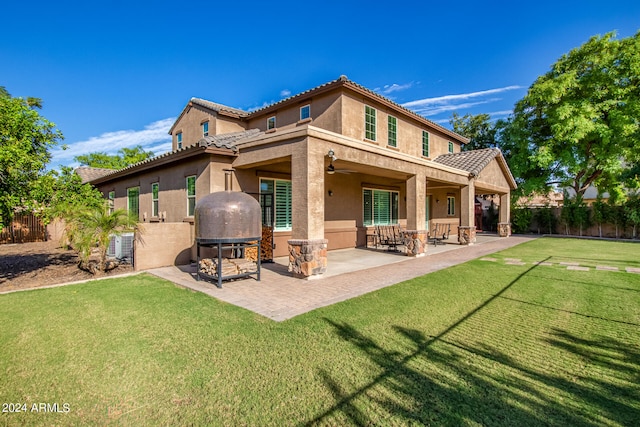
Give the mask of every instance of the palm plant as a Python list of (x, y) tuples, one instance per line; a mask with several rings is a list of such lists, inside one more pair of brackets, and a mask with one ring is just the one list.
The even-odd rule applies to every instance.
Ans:
[(99, 254), (99, 259), (97, 267), (97, 271), (105, 271), (107, 264), (107, 253), (111, 237), (115, 235), (120, 235), (124, 232), (138, 229), (137, 218), (122, 209), (110, 210), (106, 203), (102, 206), (97, 208), (89, 208), (78, 211), (71, 215), (68, 221), (72, 223), (68, 229), (70, 243), (79, 254), (81, 267), (95, 273), (94, 269), (89, 264), (89, 259), (95, 248)]

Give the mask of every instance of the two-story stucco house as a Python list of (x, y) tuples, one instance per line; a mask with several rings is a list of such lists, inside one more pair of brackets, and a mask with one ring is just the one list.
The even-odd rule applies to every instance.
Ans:
[(264, 209), (271, 209), (274, 217), (274, 256), (288, 255), (291, 241), (304, 245), (325, 244), (329, 250), (365, 246), (372, 227), (377, 224), (398, 224), (423, 236), (434, 221), (452, 224), (452, 234), (465, 244), (475, 240), (474, 205), (476, 195), (491, 194), (500, 196), (500, 230), (502, 236), (509, 236), (509, 193), (516, 185), (502, 154), (496, 149), (461, 152), (467, 139), (342, 76), (334, 80), (255, 111), (248, 112), (196, 98), (190, 100), (170, 130), (174, 147), (171, 152), (91, 180), (116, 207), (137, 211), (146, 228), (138, 253), (137, 268), (189, 262), (193, 257), (193, 213), (198, 200), (209, 193), (224, 190), (224, 170), (234, 168), (234, 189), (257, 195), (268, 194), (270, 198), (261, 198)]

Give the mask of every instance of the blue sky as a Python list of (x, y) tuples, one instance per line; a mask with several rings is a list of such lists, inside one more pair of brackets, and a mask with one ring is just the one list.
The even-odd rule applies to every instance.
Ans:
[(560, 56), (598, 34), (616, 30), (619, 37), (628, 37), (640, 30), (640, 1), (584, 1), (490, 2), (464, 1), (452, 2), (410, 1), (381, 2), (341, 1), (304, 2), (296, 1), (265, 2), (159, 1), (104, 0), (78, 1), (50, 1), (10, 2), (2, 7), (3, 22), (0, 28), (0, 83), (14, 96), (35, 96), (44, 99), (43, 115), (55, 123), (65, 136), (66, 151), (54, 150), (51, 166), (74, 165), (73, 156), (96, 151), (116, 152), (119, 148), (140, 145), (159, 154), (170, 149), (169, 127), (191, 97), (198, 97), (249, 111), (345, 75), (355, 81), (445, 126), (454, 111), (460, 114), (490, 113), (495, 119), (505, 117), (539, 75), (544, 74)]

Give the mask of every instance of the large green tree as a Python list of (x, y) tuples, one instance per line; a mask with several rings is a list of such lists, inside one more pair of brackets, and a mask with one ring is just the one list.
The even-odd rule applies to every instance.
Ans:
[(151, 151), (145, 151), (141, 145), (138, 145), (132, 148), (121, 148), (116, 155), (110, 155), (104, 152), (95, 152), (74, 157), (74, 160), (85, 166), (113, 169), (121, 169), (133, 164), (152, 158), (155, 154)]
[(496, 138), (497, 132), (497, 128), (495, 124), (491, 122), (491, 118), (489, 114), (476, 114), (478, 115), (467, 114), (461, 116), (454, 112), (450, 121), (451, 126), (455, 132), (470, 139), (469, 143), (463, 145), (463, 150), (466, 151), (487, 148), (493, 148), (498, 146), (498, 142)]
[(37, 110), (43, 105), (39, 98), (29, 98), (25, 99), (11, 96), (4, 87), (0, 87), (0, 225), (8, 223), (12, 217), (15, 209), (27, 205), (30, 200), (30, 194), (34, 185), (45, 172), (45, 168), (51, 157), (49, 149), (63, 139), (62, 133), (56, 129), (55, 124), (42, 117)]
[(573, 188), (576, 194), (582, 195), (590, 185), (612, 192), (619, 191), (622, 174), (630, 164), (637, 164), (640, 153), (640, 32), (631, 38), (617, 39), (613, 33), (592, 37), (589, 41), (560, 58), (547, 73), (537, 79), (523, 99), (518, 102), (503, 136), (503, 148), (511, 168), (525, 192), (545, 192), (552, 184)]
[(30, 207), (47, 223), (56, 218), (61, 219), (67, 219), (76, 212), (84, 208), (95, 209), (101, 208), (104, 203), (104, 195), (89, 183), (82, 183), (82, 179), (74, 171), (71, 167), (63, 166), (58, 170), (52, 170), (41, 176), (33, 186), (30, 196)]

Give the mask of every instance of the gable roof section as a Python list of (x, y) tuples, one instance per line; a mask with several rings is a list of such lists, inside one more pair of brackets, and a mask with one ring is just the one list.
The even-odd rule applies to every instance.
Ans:
[(182, 117), (190, 110), (194, 104), (209, 110), (213, 113), (221, 115), (225, 115), (234, 118), (246, 118), (249, 114), (248, 112), (221, 104), (194, 97), (189, 101), (171, 127), (168, 133), (171, 135), (175, 127)]
[(513, 189), (517, 188), (515, 180), (499, 148), (488, 148), (482, 149), (441, 155), (434, 159), (433, 161), (447, 166), (466, 171), (473, 177), (478, 177), (481, 172), (492, 160), (496, 159), (504, 173), (507, 180)]
[(116, 171), (113, 169), (103, 168), (99, 168), (84, 166), (80, 166), (73, 171), (80, 177), (83, 184), (89, 182), (107, 175)]

